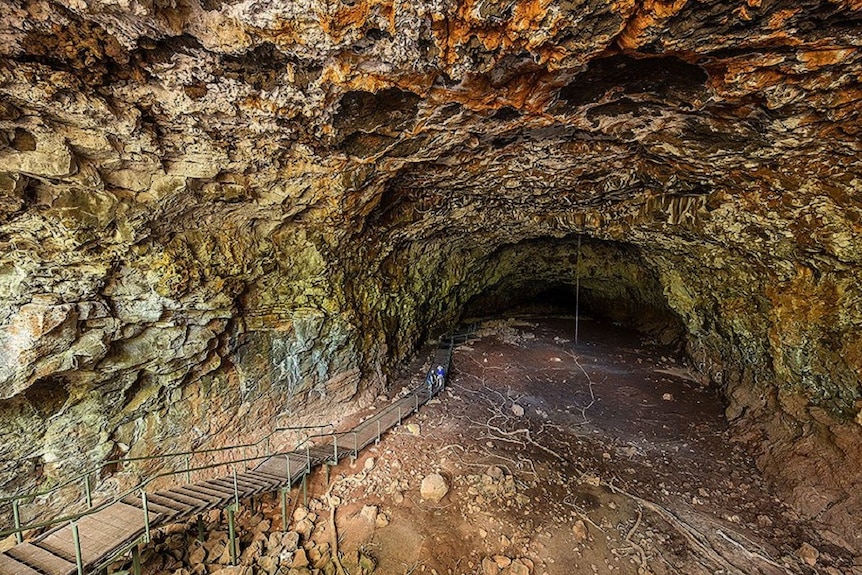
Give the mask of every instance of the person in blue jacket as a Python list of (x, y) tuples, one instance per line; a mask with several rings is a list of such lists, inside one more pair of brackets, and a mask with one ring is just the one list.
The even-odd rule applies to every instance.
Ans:
[(445, 382), (445, 371), (442, 365), (437, 365), (435, 372), (436, 386), (438, 390), (442, 390)]

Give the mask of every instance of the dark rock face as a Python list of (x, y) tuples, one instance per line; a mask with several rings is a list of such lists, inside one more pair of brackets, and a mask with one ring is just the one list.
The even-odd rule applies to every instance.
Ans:
[(833, 542), (861, 551), (862, 467), (862, 203), (859, 153), (862, 5), (857, 1), (408, 3), (228, 2), (9, 1), (0, 6), (0, 443), (2, 490), (55, 482), (81, 468), (126, 452), (143, 453), (158, 444), (181, 448), (255, 437), (261, 422), (284, 412), (292, 421), (385, 385), (386, 375), (422, 341), (456, 322), (465, 309), (488, 309), (541, 288), (570, 289), (578, 234), (584, 239), (583, 286), (593, 306), (604, 311), (649, 310), (669, 340), (683, 334), (691, 360), (723, 390), (739, 430), (762, 440), (760, 464), (807, 517), (817, 517)]

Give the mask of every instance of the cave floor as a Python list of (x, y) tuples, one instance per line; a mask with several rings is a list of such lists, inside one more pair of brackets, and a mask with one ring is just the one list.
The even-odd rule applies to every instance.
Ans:
[[(646, 574), (766, 574), (791, 573), (862, 574), (861, 565), (824, 541), (771, 493), (743, 442), (735, 441), (716, 393), (703, 387), (673, 353), (637, 333), (586, 319), (580, 324), (579, 345), (572, 344), (572, 319), (536, 318), (483, 323), (475, 339), (455, 349), (449, 385), (441, 396), (353, 463), (344, 462), (332, 470), (330, 484), (322, 472), (313, 477), (308, 511), (317, 522), (305, 545), (311, 560), (306, 567), (282, 550), (280, 573), (306, 575), (316, 564), (322, 573), (336, 572), (326, 561), (332, 546), (330, 509), (335, 504), (339, 547), (349, 574), (361, 573), (359, 557), (373, 558), (377, 574), (563, 575), (605, 573)], [(422, 478), (436, 472), (445, 478), (450, 491), (438, 502), (421, 499)], [(263, 501), (264, 524), (279, 532), (282, 519), (276, 498)], [(294, 531), (309, 520), (294, 489)], [(250, 558), (246, 561), (263, 574), (272, 564)], [(247, 513), (241, 521), (254, 526), (262, 518)], [(420, 369), (405, 384), (408, 388), (421, 382)], [(199, 573), (216, 571), (220, 566), (213, 563)]]

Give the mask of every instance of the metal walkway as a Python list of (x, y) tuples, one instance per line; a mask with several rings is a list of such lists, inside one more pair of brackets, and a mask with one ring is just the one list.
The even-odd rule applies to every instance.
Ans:
[[(223, 508), (227, 513), (231, 540), (229, 544), (235, 564), (238, 551), (235, 538), (234, 515), (242, 501), (266, 493), (280, 491), (283, 520), (286, 524), (287, 494), (292, 486), (305, 482), (305, 477), (317, 466), (336, 463), (346, 457), (356, 458), (363, 448), (378, 441), (384, 433), (397, 426), (437, 394), (444, 385), (421, 385), (348, 431), (310, 436), (294, 450), (256, 458), (244, 458), (216, 464), (220, 466), (233, 466), (233, 473), (229, 476), (181, 485), (149, 493), (144, 488), (153, 478), (114, 499), (73, 517), (55, 520), (62, 523), (28, 541), (23, 541), (22, 533), (34, 527), (19, 525), (17, 501), (25, 497), (7, 498), (15, 503), (16, 528), (3, 534), (15, 534), (20, 543), (0, 555), (0, 575), (84, 575), (102, 570), (121, 557), (131, 553), (135, 572), (140, 572), (140, 544), (149, 542), (151, 531), (158, 527), (198, 517), (205, 511)], [(467, 335), (447, 337), (436, 350), (430, 371), (443, 364), (447, 378), (454, 344), (467, 339)], [(212, 465), (162, 475), (184, 474), (188, 480), (192, 471), (210, 469)], [(235, 465), (257, 464), (254, 468), (237, 473)], [(87, 476), (87, 502), (91, 503)], [(320, 439), (320, 443), (312, 444), (310, 439)]]

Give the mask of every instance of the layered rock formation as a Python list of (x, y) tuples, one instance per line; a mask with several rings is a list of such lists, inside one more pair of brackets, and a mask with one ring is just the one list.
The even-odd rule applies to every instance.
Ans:
[(859, 0), (747, 1), (475, 2), (128, 0), (6, 0), (0, 7), (0, 436), (0, 486), (5, 492), (58, 482), (75, 471), (127, 452), (193, 447), (253, 437), (279, 412), (294, 421), (385, 385), (387, 374), (421, 342), (456, 322), (465, 307), (535, 289), (530, 282), (570, 287), (581, 235), (585, 298), (613, 316), (645, 309), (665, 320), (661, 333), (683, 336), (692, 362), (723, 390), (739, 429), (762, 443), (761, 465), (807, 517), (816, 517), (834, 542), (861, 551), (862, 351), (860, 108), (860, 4)]

